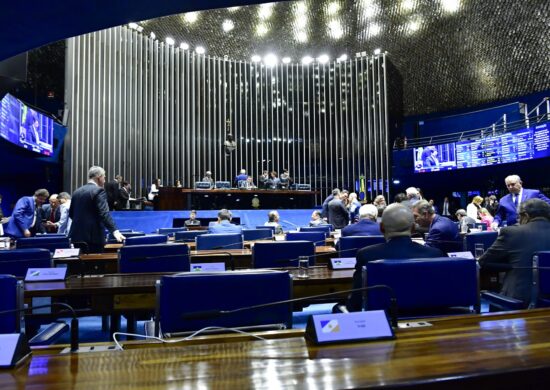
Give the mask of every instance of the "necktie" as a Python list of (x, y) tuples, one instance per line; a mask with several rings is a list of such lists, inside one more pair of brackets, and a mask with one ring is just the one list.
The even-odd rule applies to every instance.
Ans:
[(514, 198), (514, 204), (517, 211), (518, 205), (518, 201), (519, 195), (515, 195)]

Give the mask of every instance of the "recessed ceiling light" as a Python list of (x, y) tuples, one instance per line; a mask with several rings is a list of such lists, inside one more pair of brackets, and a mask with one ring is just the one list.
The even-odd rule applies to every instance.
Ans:
[(411, 11), (413, 10), (415, 5), (414, 0), (402, 0), (401, 4), (401, 8), (405, 11)]
[(222, 27), (225, 32), (228, 32), (234, 29), (234, 24), (232, 20), (227, 19), (222, 23)]
[(376, 23), (371, 23), (373, 24), (369, 25), (368, 30), (369, 36), (373, 37), (378, 35), (380, 33), (381, 29), (381, 28), (380, 24)]
[(188, 50), (189, 48), (189, 44), (185, 43), (187, 42), (182, 42), (180, 45), (180, 49), (184, 50)]
[(377, 55), (381, 54), (381, 50), (380, 48), (376, 48), (373, 53), (375, 54), (373, 55)]
[(337, 62), (343, 62), (347, 60), (348, 58), (349, 57), (345, 54), (342, 54), (339, 58), (338, 56)]
[(197, 12), (189, 12), (184, 14), (184, 20), (188, 23), (192, 24), (195, 23), (198, 19), (199, 13)]
[(334, 2), (329, 3), (327, 9), (327, 14), (329, 15), (333, 15), (337, 13), (340, 9), (340, 4), (336, 1), (332, 1)]
[(307, 65), (312, 63), (314, 59), (310, 56), (304, 56), (302, 59), (302, 64)]
[(258, 16), (261, 20), (265, 20), (269, 19), (272, 15), (273, 10), (272, 9), (274, 4), (272, 3), (266, 3), (268, 4), (264, 4), (260, 5), (260, 7), (258, 11)]
[(175, 44), (175, 40), (174, 39), (170, 37), (166, 37), (165, 40), (166, 44), (172, 46)]
[(294, 8), (296, 16), (297, 15), (305, 15), (307, 12), (307, 6), (305, 2), (296, 2)]
[(128, 26), (129, 28), (137, 30), (137, 29), (139, 25), (136, 23), (129, 23)]
[(460, 0), (441, 0), (441, 5), (443, 10), (448, 13), (452, 13), (457, 12), (460, 8)]
[(156, 39), (156, 35), (153, 31), (152, 33), (151, 31), (150, 36), (153, 40)]
[(306, 32), (304, 31), (298, 31), (295, 36), (297, 42), (304, 43), (308, 41), (308, 37)]
[(198, 54), (204, 54), (205, 52), (205, 48), (202, 46), (197, 46), (195, 50)]
[(255, 62), (256, 63), (261, 61), (261, 57), (258, 55), (253, 55), (251, 58), (252, 62)]
[(235, 7), (230, 7), (226, 9), (230, 12), (234, 12), (240, 9), (242, 7), (238, 6), (233, 6)]
[(265, 56), (263, 60), (265, 65), (269, 67), (271, 67), (275, 66), (278, 62), (278, 57), (271, 53)]
[(327, 54), (323, 54), (319, 56), (317, 60), (318, 60), (318, 62), (322, 64), (326, 64), (329, 60), (329, 56)]
[(266, 35), (269, 30), (267, 26), (265, 24), (261, 23), (262, 24), (258, 24), (256, 28), (256, 35), (260, 36), (261, 37), (265, 35)]
[(283, 56), (282, 61), (285, 64), (289, 64), (291, 62), (291, 58), (289, 57), (284, 57)]
[(337, 20), (330, 20), (328, 24), (328, 35), (333, 38), (335, 39), (339, 39), (343, 36), (344, 32), (341, 23)]
[(408, 22), (406, 26), (407, 32), (412, 33), (413, 33), (419, 30), (421, 25), (419, 17), (415, 17)]

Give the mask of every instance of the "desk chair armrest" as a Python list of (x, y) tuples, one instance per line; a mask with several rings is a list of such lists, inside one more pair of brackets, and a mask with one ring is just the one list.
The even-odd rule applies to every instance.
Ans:
[(481, 298), (488, 302), (490, 306), (496, 307), (501, 310), (520, 310), (525, 308), (525, 305), (523, 301), (503, 295), (498, 293), (486, 291), (481, 291)]
[(56, 321), (47, 326), (44, 330), (40, 332), (29, 340), (29, 346), (33, 346), (46, 345), (52, 344), (56, 340), (69, 329), (69, 325), (62, 321)]

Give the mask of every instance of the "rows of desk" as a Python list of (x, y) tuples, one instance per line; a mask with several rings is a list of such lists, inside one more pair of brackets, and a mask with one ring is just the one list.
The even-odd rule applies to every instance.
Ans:
[(168, 344), (125, 342), (123, 351), (65, 355), (56, 354), (59, 348), (35, 350), (33, 358), (18, 368), (2, 372), (0, 378), (2, 388), (45, 387), (68, 388), (130, 388), (134, 389), (173, 388), (222, 388), (235, 389), (258, 388), (355, 388), (400, 386), (438, 388), (546, 388), (550, 370), (550, 309), (539, 309), (528, 311), (433, 319), (428, 327), (396, 330), (396, 340), (317, 346), (305, 340), (301, 330), (261, 332), (266, 341), (254, 340), (244, 335), (205, 336), (176, 344)]

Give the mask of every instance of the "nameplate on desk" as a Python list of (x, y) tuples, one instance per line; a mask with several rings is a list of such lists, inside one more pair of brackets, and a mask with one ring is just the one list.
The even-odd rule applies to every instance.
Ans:
[(221, 271), (225, 271), (225, 263), (224, 263), (218, 262), (220, 263), (194, 263), (190, 264), (190, 271), (193, 272), (202, 272)]
[(306, 329), (306, 337), (317, 344), (345, 342), (393, 339), (395, 336), (384, 311), (382, 310), (334, 314), (329, 314), (313, 315), (309, 318)]
[(80, 255), (80, 248), (65, 248), (61, 249), (55, 249), (55, 252), (53, 256), (54, 259), (77, 257)]
[(459, 258), (474, 259), (474, 258), (473, 254), (469, 251), (465, 251), (461, 252), (448, 252), (448, 257)]
[(0, 368), (12, 368), (18, 365), (31, 355), (31, 352), (24, 334), (0, 334)]
[(331, 258), (330, 261), (330, 268), (335, 270), (342, 269), (354, 269), (356, 264), (356, 258), (354, 257), (346, 257), (342, 258)]
[(61, 268), (29, 268), (26, 273), (25, 280), (26, 282), (49, 281), (56, 281), (65, 280), (67, 270), (66, 266)]

